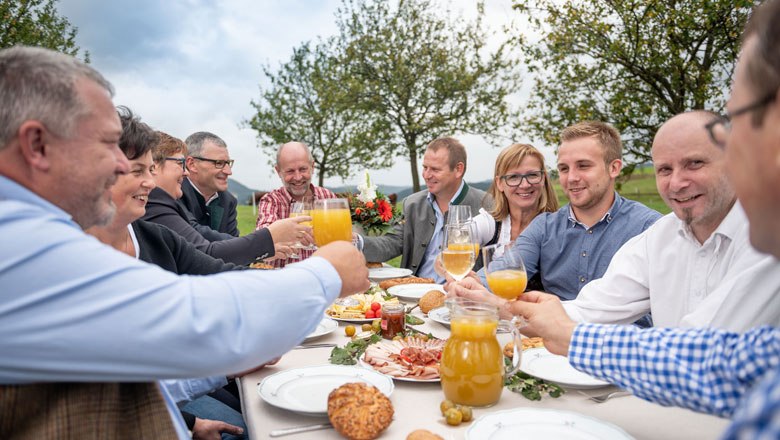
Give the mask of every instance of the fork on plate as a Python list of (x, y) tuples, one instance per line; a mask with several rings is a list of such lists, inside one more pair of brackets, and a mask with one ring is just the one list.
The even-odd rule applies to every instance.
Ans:
[(589, 399), (597, 403), (603, 403), (612, 398), (617, 397), (626, 396), (632, 394), (628, 391), (623, 390), (615, 391), (599, 395), (590, 395), (581, 391), (578, 392), (585, 396)]

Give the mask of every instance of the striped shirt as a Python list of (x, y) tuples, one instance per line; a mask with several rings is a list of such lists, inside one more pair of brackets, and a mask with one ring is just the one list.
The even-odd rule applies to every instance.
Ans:
[[(285, 219), (289, 217), (294, 200), (284, 186), (268, 193), (262, 197), (258, 205), (258, 216), (256, 224), (256, 230), (265, 227), (280, 219)], [(283, 267), (288, 263), (300, 261), (309, 257), (315, 251), (303, 249), (296, 249), (300, 259), (276, 259), (271, 262), (275, 267), (279, 268)], [(310, 184), (310, 191), (313, 196), (314, 200), (332, 198), (336, 198), (336, 195), (328, 189)]]
[(667, 406), (674, 405), (724, 417), (733, 417), (733, 421), (724, 438), (780, 438), (780, 329), (767, 326), (757, 327), (741, 334), (708, 328), (702, 329), (658, 328), (642, 330), (632, 326), (581, 324), (575, 328), (568, 355), (570, 363), (578, 369), (632, 391), (638, 397)]

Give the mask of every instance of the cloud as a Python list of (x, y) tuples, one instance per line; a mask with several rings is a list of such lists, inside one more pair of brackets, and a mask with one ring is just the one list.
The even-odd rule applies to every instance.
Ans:
[[(90, 52), (92, 64), (113, 83), (117, 91), (115, 103), (128, 106), (152, 126), (182, 139), (197, 130), (210, 130), (225, 139), (236, 164), (233, 177), (250, 187), (268, 189), (278, 186), (279, 182), (262, 151), (258, 148), (254, 131), (240, 125), (254, 113), (249, 101), (259, 98), (259, 87), (265, 80), (260, 67), (267, 63), (274, 70), (291, 56), (293, 48), (304, 42), (328, 37), (338, 32), (334, 17), (341, 0), (169, 0), (61, 0), (57, 9), (78, 28), (77, 44)], [(477, 136), (462, 136), (470, 157), (467, 179), (473, 181), (491, 179), (494, 159), (499, 151)], [(402, 185), (412, 184), (409, 162), (400, 158), (392, 169), (371, 171), (378, 183)], [(486, 23), (496, 31), (512, 19), (511, 0), (491, 0), (486, 6)], [(452, 11), (472, 18), (476, 11), (472, 0), (453, 1)], [(328, 185), (344, 185), (339, 177), (325, 180)], [(528, 141), (518, 134), (516, 141)]]

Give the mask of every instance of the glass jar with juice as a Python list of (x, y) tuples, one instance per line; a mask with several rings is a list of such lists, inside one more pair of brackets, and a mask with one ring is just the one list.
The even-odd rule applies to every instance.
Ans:
[[(518, 327), (519, 320), (507, 321), (499, 321), (497, 308), (491, 304), (459, 298), (453, 298), (445, 302), (450, 311), (451, 334), (445, 345), (442, 355), (440, 368), (441, 382), (445, 397), (457, 404), (479, 407), (491, 406), (499, 401), (503, 388), (505, 377), (514, 374), (519, 370), (522, 343)], [(515, 346), (512, 367), (508, 372), (504, 365), (502, 349), (496, 337), (496, 332), (498, 328), (511, 332)]]

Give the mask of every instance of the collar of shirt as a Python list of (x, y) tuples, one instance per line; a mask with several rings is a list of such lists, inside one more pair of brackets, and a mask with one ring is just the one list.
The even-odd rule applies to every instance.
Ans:
[[(614, 194), (614, 199), (613, 203), (601, 219), (592, 226), (592, 227), (604, 221), (608, 223), (612, 221), (613, 217), (613, 212), (618, 212), (623, 202), (622, 198), (616, 191)], [(572, 224), (572, 227), (576, 225), (581, 225), (585, 230), (589, 229), (588, 227), (579, 221), (576, 217), (570, 204), (568, 204), (569, 220)]]
[(211, 197), (207, 200), (205, 200), (205, 196), (204, 195), (199, 189), (196, 184), (189, 179), (185, 179), (194, 189), (195, 191), (203, 197), (205, 201), (205, 205), (208, 206), (208, 205), (219, 197), (219, 193), (217, 192)]
[(31, 191), (25, 187), (9, 179), (4, 176), (0, 175), (0, 201), (5, 200), (16, 200), (34, 205), (42, 208), (56, 215), (72, 221), (72, 217), (70, 214)]
[(684, 238), (690, 241), (699, 247), (704, 247), (715, 246), (715, 252), (717, 252), (723, 247), (726, 242), (731, 242), (748, 221), (740, 202), (736, 200), (729, 212), (716, 229), (704, 243), (699, 243), (688, 225), (682, 220), (675, 216), (678, 226), (678, 234)]

